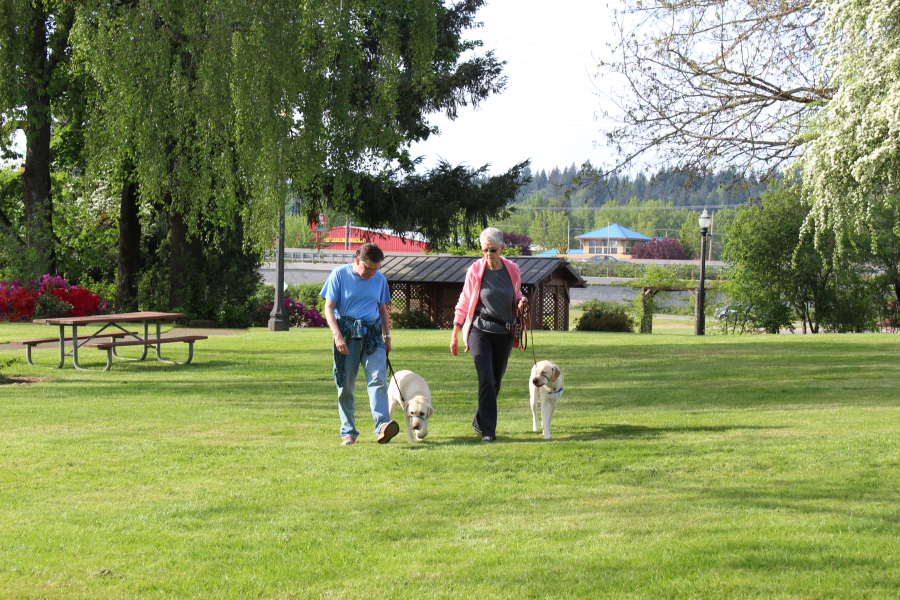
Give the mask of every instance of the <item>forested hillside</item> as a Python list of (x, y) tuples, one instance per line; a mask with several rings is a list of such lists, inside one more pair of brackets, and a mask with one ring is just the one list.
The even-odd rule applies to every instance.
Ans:
[(687, 206), (702, 207), (741, 204), (752, 198), (758, 198), (767, 188), (766, 184), (755, 177), (741, 177), (737, 171), (725, 171), (709, 174), (692, 174), (681, 171), (664, 169), (652, 174), (639, 173), (633, 177), (611, 177), (587, 188), (571, 191), (573, 182), (580, 169), (574, 164), (561, 169), (555, 165), (550, 171), (526, 169), (526, 175), (532, 176), (532, 181), (521, 188), (517, 200), (520, 202), (537, 191), (554, 201), (550, 206), (557, 207), (566, 205), (573, 208), (586, 206), (599, 207), (612, 200), (624, 205), (635, 198), (642, 201), (651, 200), (670, 202), (677, 207)]
[(508, 231), (529, 235), (535, 244), (544, 248), (555, 248), (563, 252), (581, 247), (575, 236), (616, 223), (649, 236), (679, 240), (688, 258), (698, 257), (700, 236), (698, 217), (704, 207), (715, 217), (710, 239), (713, 260), (719, 258), (723, 247), (722, 236), (736, 212), (734, 207), (759, 197), (768, 187), (757, 179), (740, 177), (736, 172), (691, 175), (683, 172), (662, 170), (654, 174), (606, 180), (590, 187), (572, 186), (578, 170), (574, 164), (561, 170), (556, 166), (548, 173), (544, 170), (529, 173), (533, 180), (521, 189), (517, 197), (515, 213), (509, 218), (494, 225)]

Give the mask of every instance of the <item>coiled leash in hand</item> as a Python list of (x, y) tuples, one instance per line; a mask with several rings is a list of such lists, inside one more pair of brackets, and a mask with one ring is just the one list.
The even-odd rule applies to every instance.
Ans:
[(514, 339), (518, 341), (520, 350), (525, 351), (528, 345), (528, 332), (531, 331), (531, 344), (534, 364), (536, 367), (536, 357), (533, 344), (533, 331), (531, 319), (531, 310), (528, 310), (528, 322), (527, 326), (525, 325), (524, 310), (517, 307), (515, 310), (515, 322), (507, 326)]

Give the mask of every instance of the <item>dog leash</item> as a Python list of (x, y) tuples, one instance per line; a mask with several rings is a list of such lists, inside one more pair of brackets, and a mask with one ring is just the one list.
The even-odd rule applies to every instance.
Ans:
[(390, 372), (392, 380), (393, 380), (397, 388), (402, 404), (404, 405), (407, 403), (403, 397), (401, 389), (400, 391), (399, 383), (396, 379), (396, 375), (389, 359), (386, 354), (386, 364)]
[(532, 325), (530, 305), (528, 307), (528, 324), (526, 327), (524, 315), (525, 309), (516, 309), (518, 319), (521, 323), (524, 330), (522, 336), (519, 340), (520, 344), (520, 349), (524, 351), (528, 348), (528, 334), (531, 330), (531, 343), (534, 367), (536, 364), (536, 357), (533, 340), (533, 330)]

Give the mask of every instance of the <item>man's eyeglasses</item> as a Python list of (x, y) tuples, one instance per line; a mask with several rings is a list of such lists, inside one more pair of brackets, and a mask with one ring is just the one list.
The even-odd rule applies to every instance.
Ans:
[(489, 253), (487, 252), (493, 253), (497, 253), (499, 249), (495, 248), (486, 248), (481, 250), (484, 253)]
[(380, 265), (373, 268), (368, 266), (360, 259), (357, 260), (359, 260), (359, 264), (363, 267), (364, 271), (368, 273), (374, 273), (378, 271), (380, 267)]

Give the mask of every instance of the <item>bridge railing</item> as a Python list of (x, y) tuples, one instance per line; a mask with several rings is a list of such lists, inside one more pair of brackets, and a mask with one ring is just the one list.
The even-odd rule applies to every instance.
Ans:
[[(316, 264), (344, 264), (352, 262), (356, 252), (336, 252), (320, 253), (308, 250), (285, 250), (285, 262)], [(273, 249), (267, 251), (265, 255), (265, 261), (272, 262), (276, 260), (277, 256), (277, 251)]]

